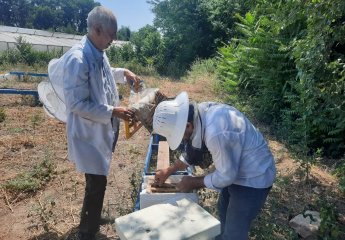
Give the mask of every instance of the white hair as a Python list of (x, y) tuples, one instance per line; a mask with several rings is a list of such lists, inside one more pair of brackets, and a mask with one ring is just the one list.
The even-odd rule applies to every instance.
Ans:
[(104, 29), (110, 30), (111, 29), (115, 29), (117, 32), (117, 21), (115, 16), (110, 10), (106, 8), (101, 6), (97, 6), (90, 11), (87, 18), (87, 29), (89, 33), (93, 33), (91, 32), (93, 31), (95, 26), (100, 26)]

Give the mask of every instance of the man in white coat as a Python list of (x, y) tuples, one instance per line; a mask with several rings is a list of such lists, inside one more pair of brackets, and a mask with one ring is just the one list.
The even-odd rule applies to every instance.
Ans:
[(61, 57), (64, 63), (63, 86), (67, 117), (66, 123), (68, 146), (68, 159), (75, 163), (78, 171), (85, 173), (86, 183), (85, 194), (82, 209), (78, 235), (79, 239), (95, 239), (95, 235), (99, 229), (100, 219), (109, 168), (119, 131), (119, 118), (132, 121), (134, 114), (130, 109), (119, 107), (119, 96), (115, 81), (124, 83), (126, 79), (139, 83), (140, 78), (127, 69), (111, 69), (108, 59), (104, 50), (109, 47), (116, 38), (117, 28), (117, 20), (111, 11), (103, 7), (95, 7), (88, 15), (87, 22), (88, 32), (86, 36)]

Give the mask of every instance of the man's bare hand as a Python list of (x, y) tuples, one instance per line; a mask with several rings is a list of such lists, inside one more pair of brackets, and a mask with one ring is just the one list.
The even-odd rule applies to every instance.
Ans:
[(156, 171), (155, 180), (155, 182), (159, 184), (160, 185), (162, 185), (170, 175), (171, 174), (168, 168), (164, 169), (160, 169)]
[(115, 107), (113, 110), (113, 116), (114, 116), (121, 119), (131, 122), (135, 120), (135, 115), (133, 111), (131, 109), (123, 107)]
[(129, 70), (125, 68), (124, 75), (127, 79), (128, 80), (132, 80), (134, 82), (134, 86), (135, 92), (138, 92), (140, 84), (140, 79), (141, 81), (140, 77), (135, 74)]
[(197, 189), (205, 187), (204, 183), (203, 182), (203, 178), (205, 177), (200, 177), (184, 176), (178, 184), (177, 182), (177, 188), (182, 192), (186, 192), (184, 193), (190, 192), (195, 189)]
[(186, 169), (188, 165), (187, 165), (183, 162), (181, 160), (177, 159), (174, 163), (167, 168), (163, 169), (160, 169), (156, 171), (155, 180), (155, 182), (161, 185), (165, 182), (168, 177), (174, 173), (179, 170)]

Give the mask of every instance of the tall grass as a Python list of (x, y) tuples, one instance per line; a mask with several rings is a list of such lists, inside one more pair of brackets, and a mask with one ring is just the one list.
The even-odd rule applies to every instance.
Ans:
[(190, 83), (194, 83), (198, 81), (200, 78), (214, 80), (216, 75), (215, 76), (216, 66), (216, 60), (214, 59), (207, 59), (201, 60), (203, 59), (197, 59), (192, 65), (190, 69), (184, 77), (182, 77), (182, 80)]

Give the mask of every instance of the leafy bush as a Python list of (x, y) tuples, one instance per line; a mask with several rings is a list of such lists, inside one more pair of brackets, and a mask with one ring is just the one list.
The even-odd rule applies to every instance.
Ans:
[(341, 193), (345, 196), (345, 159), (341, 159), (339, 166), (337, 166), (334, 173), (339, 179), (339, 183), (338, 187)]
[(320, 206), (320, 215), (321, 221), (318, 233), (319, 239), (330, 240), (336, 240), (340, 239), (342, 232), (340, 225), (338, 221), (339, 216), (336, 208), (335, 205), (329, 202), (323, 200), (319, 200), (318, 203)]
[(107, 51), (107, 55), (111, 63), (116, 64), (123, 62), (129, 61), (133, 59), (135, 55), (135, 53), (134, 48), (132, 44), (128, 43), (120, 47), (116, 46), (112, 46), (108, 49), (105, 51)]
[(16, 47), (5, 51), (0, 54), (0, 65), (7, 65), (5, 64), (16, 65), (22, 63), (32, 67), (37, 65), (42, 66), (47, 66), (51, 59), (60, 57), (62, 55), (62, 51), (57, 50), (47, 51), (37, 51), (33, 49), (32, 45), (28, 43), (20, 36), (17, 40)]
[(112, 66), (115, 67), (123, 67), (128, 69), (137, 74), (142, 75), (154, 75), (156, 74), (155, 69), (147, 65), (146, 66), (138, 60), (136, 52), (134, 50), (134, 46), (130, 43), (129, 43), (120, 47), (112, 46), (108, 49), (107, 50), (107, 55)]
[(20, 61), (21, 63), (20, 55), (19, 51), (17, 49), (13, 49), (13, 48), (5, 51), (0, 54), (0, 65), (11, 64), (9, 65), (14, 65), (19, 63)]
[(345, 33), (344, 20), (345, 2), (340, 0), (330, 1), (325, 0), (311, 1), (276, 1), (262, 1), (244, 17), (238, 16), (238, 31), (243, 33), (238, 39), (234, 39), (226, 46), (219, 49), (220, 53), (218, 71), (223, 89), (232, 97), (244, 100), (250, 104), (259, 120), (276, 127), (282, 137), (292, 144), (296, 144), (304, 154), (313, 155), (320, 149), (325, 156), (340, 157), (345, 153), (345, 104), (344, 100), (345, 82), (345, 41), (343, 37)]
[(32, 65), (36, 60), (35, 54), (31, 53), (33, 52), (32, 45), (28, 43), (20, 36), (17, 39), (16, 47), (19, 52), (21, 59), (21, 61), (29, 65)]
[(258, 119), (268, 124), (279, 122), (281, 109), (285, 107), (284, 94), (286, 90), (286, 83), (294, 72), (294, 68), (287, 56), (287, 47), (284, 42), (284, 39), (280, 39), (276, 34), (276, 24), (264, 16), (257, 17), (254, 13), (248, 13), (243, 17), (239, 16), (238, 31), (242, 33), (243, 37), (235, 40), (227, 46), (220, 48), (220, 60), (218, 70), (223, 88), (231, 95), (236, 95), (241, 98), (247, 100), (249, 104), (253, 106), (256, 115)]

